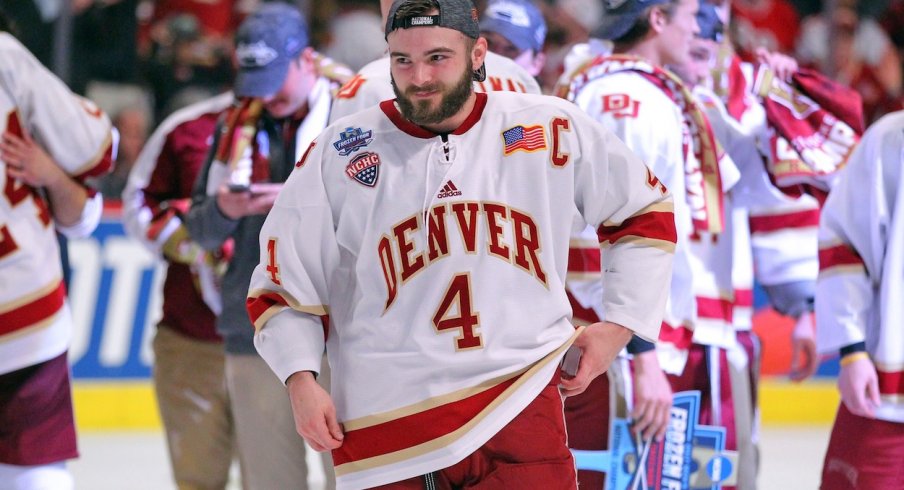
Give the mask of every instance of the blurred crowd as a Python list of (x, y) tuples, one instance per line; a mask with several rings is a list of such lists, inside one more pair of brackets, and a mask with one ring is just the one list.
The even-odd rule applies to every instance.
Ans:
[[(265, 0), (74, 0), (68, 13), (63, 0), (4, 0), (0, 3), (17, 25), (24, 44), (43, 62), (68, 82), (73, 91), (88, 96), (113, 117), (122, 137), (116, 172), (100, 184), (107, 198), (119, 197), (133, 161), (152, 129), (172, 111), (229, 89), (234, 78), (233, 33), (242, 20)], [(902, 61), (904, 57), (904, 0), (736, 0), (732, 2), (729, 35), (743, 59), (752, 60), (757, 47), (794, 56), (803, 67), (814, 68), (861, 93), (867, 123), (904, 106), (902, 96)], [(310, 20), (311, 46), (354, 71), (385, 54), (379, 3), (375, 0), (294, 1)], [(535, 0), (549, 27), (537, 80), (544, 91), (549, 94), (563, 70), (565, 58), (573, 45), (586, 42), (593, 27), (599, 24), (603, 8), (598, 0)], [(486, 1), (477, 1), (478, 8), (485, 8)]]

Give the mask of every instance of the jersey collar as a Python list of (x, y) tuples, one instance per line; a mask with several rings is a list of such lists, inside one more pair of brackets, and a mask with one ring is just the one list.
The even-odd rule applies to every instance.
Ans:
[[(390, 100), (386, 100), (380, 103), (381, 109), (395, 126), (402, 131), (417, 138), (428, 139), (439, 135), (430, 130), (415, 124), (409, 121), (402, 116), (395, 104), (395, 99)], [(461, 125), (450, 133), (456, 135), (461, 135), (465, 133), (479, 121), (487, 102), (487, 94), (478, 92), (471, 112)]]

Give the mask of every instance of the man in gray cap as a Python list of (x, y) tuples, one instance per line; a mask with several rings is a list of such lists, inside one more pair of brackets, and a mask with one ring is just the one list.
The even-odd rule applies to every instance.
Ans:
[(192, 205), (185, 222), (192, 239), (207, 250), (215, 250), (234, 241), (234, 255), (222, 279), (222, 311), (216, 321), (217, 332), (223, 337), (225, 350), (225, 373), (243, 483), (246, 488), (276, 489), (306, 487), (307, 469), (303, 440), (294, 433), (291, 407), (282, 383), (276, 379), (256, 352), (253, 343), (254, 330), (244, 305), (252, 270), (258, 261), (258, 237), (265, 218), (303, 151), (327, 124), (333, 84), (319, 72), (316, 52), (310, 47), (306, 23), (298, 9), (284, 3), (266, 3), (242, 23), (235, 36), (238, 71), (234, 86), (236, 102), (223, 116), (217, 126), (210, 152), (192, 193)]
[[(649, 171), (623, 144), (571, 103), (555, 98), (509, 92), (477, 93), (471, 82), (482, 79), (487, 42), (480, 37), (476, 10), (469, 0), (397, 0), (391, 7), (385, 30), (390, 51), (390, 71), (396, 98), (336, 121), (315, 140), (287, 182), (262, 229), (260, 263), (252, 277), (248, 300), (258, 351), (289, 389), (298, 429), (315, 450), (332, 450), (338, 488), (576, 488), (573, 459), (567, 448), (561, 396), (580, 393), (592, 378), (602, 373), (635, 331), (649, 340), (658, 334), (675, 236), (670, 197), (659, 187), (649, 185)], [(605, 320), (576, 330), (564, 288), (571, 224), (576, 211), (599, 231), (606, 255), (608, 291)], [(315, 383), (325, 342), (333, 377), (329, 395)]]
[(494, 0), (488, 3), (480, 23), (481, 34), (487, 41), (489, 51), (496, 53), (511, 59), (524, 68), (534, 77), (538, 76), (542, 69), (546, 59), (543, 48), (547, 31), (545, 19), (534, 3), (528, 0)]

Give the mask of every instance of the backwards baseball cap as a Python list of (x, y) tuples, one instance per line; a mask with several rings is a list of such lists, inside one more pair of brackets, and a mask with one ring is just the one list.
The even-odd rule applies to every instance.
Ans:
[(707, 2), (700, 2), (699, 9), (696, 16), (696, 19), (700, 29), (699, 37), (717, 42), (721, 42), (723, 38), (724, 26), (717, 13), (715, 6)]
[(485, 32), (494, 32), (504, 37), (522, 51), (530, 49), (536, 52), (541, 51), (547, 32), (546, 23), (540, 11), (530, 0), (491, 0), (486, 9), (480, 23), (480, 31)]
[[(437, 5), (438, 14), (434, 15), (421, 14), (406, 16), (397, 16), (399, 8), (411, 0), (395, 0), (390, 8), (385, 27), (385, 36), (388, 40), (388, 34), (398, 29), (405, 29), (417, 27), (442, 27), (456, 30), (473, 39), (477, 39), (480, 33), (477, 10), (470, 0), (433, 0)], [(473, 80), (480, 82), (484, 81), (486, 77), (485, 64), (473, 72)]]
[(671, 0), (603, 0), (604, 10), (602, 16), (602, 23), (595, 29), (591, 32), (591, 36), (600, 39), (613, 40), (617, 40), (629, 32), (647, 8), (656, 5), (668, 3)]
[(265, 4), (243, 21), (236, 32), (236, 55), (239, 67), (234, 87), (235, 95), (242, 97), (262, 97), (271, 95), (277, 92), (284, 82), (290, 64), (309, 43), (306, 23), (299, 10), (280, 1)]

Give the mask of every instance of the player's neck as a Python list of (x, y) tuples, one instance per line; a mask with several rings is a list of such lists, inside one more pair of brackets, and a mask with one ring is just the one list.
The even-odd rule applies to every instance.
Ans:
[(625, 54), (639, 57), (644, 59), (656, 66), (663, 66), (662, 57), (660, 51), (653, 38), (648, 38), (633, 45), (625, 49), (616, 49), (614, 54)]
[(421, 126), (437, 134), (449, 133), (460, 127), (467, 119), (473, 110), (476, 102), (476, 93), (472, 91), (469, 97), (462, 105), (458, 112), (454, 115), (438, 123), (429, 125)]

